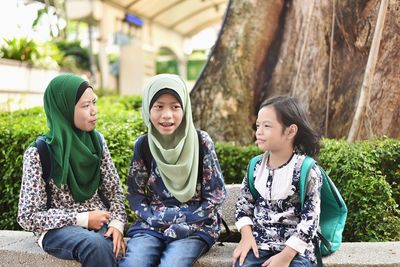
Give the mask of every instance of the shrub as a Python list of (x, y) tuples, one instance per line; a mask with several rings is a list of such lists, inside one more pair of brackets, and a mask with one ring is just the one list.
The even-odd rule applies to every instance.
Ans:
[(352, 144), (348, 144), (342, 140), (328, 140), (326, 139), (320, 155), (322, 163), (332, 179), (340, 190), (346, 202), (349, 212), (344, 237), (346, 241), (379, 241), (400, 240), (400, 215), (397, 202), (399, 193), (398, 187), (400, 164), (400, 141), (387, 139), (374, 140), (359, 142)]
[[(47, 131), (46, 118), (42, 108), (36, 108), (10, 113), (0, 113), (0, 145), (2, 148), (0, 155), (0, 165), (5, 167), (0, 168), (0, 176), (3, 180), (0, 184), (0, 213), (3, 217), (0, 221), (0, 229), (21, 229), (16, 221), (17, 208), (22, 174), (22, 162), (25, 149), (41, 134)], [(146, 130), (142, 122), (141, 115), (137, 110), (127, 110), (121, 107), (105, 109), (100, 104), (99, 109), (97, 129), (104, 135), (115, 165), (122, 181), (123, 187), (125, 187), (126, 181), (127, 170), (131, 157), (134, 140)], [(129, 212), (130, 222), (134, 219), (133, 213)]]
[[(334, 140), (324, 139), (320, 156), (321, 164), (326, 170), (341, 192), (349, 209), (348, 219), (344, 235), (344, 241), (381, 241), (400, 240), (400, 212), (398, 207), (400, 192), (400, 140), (383, 138), (375, 140), (366, 141), (349, 144), (342, 140)], [(46, 120), (42, 107), (10, 113), (0, 113), (0, 144), (2, 148), (0, 154), (0, 176), (3, 180), (0, 184), (0, 212), (2, 219), (0, 223), (0, 229), (20, 229), (16, 221), (17, 208), (22, 172), (22, 159), (24, 151), (35, 138), (47, 130)], [(108, 146), (125, 190), (127, 171), (130, 161), (134, 142), (137, 137), (146, 131), (140, 113), (137, 109), (141, 104), (140, 98), (134, 97), (112, 97), (99, 98), (99, 121), (97, 129), (105, 136)], [(232, 143), (216, 143), (215, 147), (224, 176), (226, 184), (241, 183), (246, 172), (247, 164), (251, 158), (262, 152), (255, 146), (240, 147)], [(130, 223), (136, 218), (125, 200)]]

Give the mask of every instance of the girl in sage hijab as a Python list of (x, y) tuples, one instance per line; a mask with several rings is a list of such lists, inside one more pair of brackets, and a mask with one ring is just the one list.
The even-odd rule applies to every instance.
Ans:
[[(44, 95), (44, 105), (49, 131), (40, 137), (47, 150), (49, 156), (47, 162), (39, 150), (40, 141), (33, 142), (24, 154), (22, 183), (20, 196), (17, 222), (26, 230), (34, 232), (38, 239), (38, 244), (48, 253), (62, 259), (72, 259), (80, 261), (83, 266), (116, 266), (118, 257), (125, 252), (125, 244), (123, 238), (123, 232), (126, 215), (123, 202), (124, 198), (119, 178), (103, 136), (94, 129), (96, 124), (96, 96), (87, 82), (78, 76), (70, 74), (63, 74), (53, 79), (48, 86)], [(50, 180), (46, 183), (43, 173), (46, 171), (46, 164), (50, 165)]]
[(226, 192), (221, 171), (211, 138), (206, 132), (202, 131), (197, 132), (192, 121), (191, 106), (188, 92), (184, 83), (178, 76), (169, 74), (160, 74), (151, 78), (144, 91), (143, 104), (143, 118), (149, 133), (138, 138), (135, 143), (133, 156), (128, 175), (127, 189), (129, 202), (132, 208), (138, 216), (138, 220), (131, 226), (128, 232), (129, 240), (126, 256), (120, 261), (119, 266), (162, 266), (166, 267), (177, 266), (181, 267), (190, 266), (215, 243), (220, 231), (219, 219), (219, 210), (225, 197)]

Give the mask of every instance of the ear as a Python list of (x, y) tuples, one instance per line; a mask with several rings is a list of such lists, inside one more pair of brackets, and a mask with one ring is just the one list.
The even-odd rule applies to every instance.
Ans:
[(294, 139), (297, 134), (298, 130), (298, 126), (295, 124), (291, 124), (290, 126), (286, 128), (288, 138), (290, 139)]

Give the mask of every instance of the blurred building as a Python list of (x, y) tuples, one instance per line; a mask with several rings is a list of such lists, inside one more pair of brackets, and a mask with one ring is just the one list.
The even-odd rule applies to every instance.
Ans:
[[(118, 89), (121, 95), (141, 94), (144, 83), (159, 70), (177, 73), (187, 80), (188, 73), (187, 64), (192, 49), (188, 44), (189, 40), (198, 33), (205, 29), (216, 25), (220, 25), (227, 5), (227, 0), (89, 0), (66, 0), (66, 14), (69, 19), (85, 21), (98, 29), (97, 38), (90, 37), (94, 43), (90, 46), (98, 56), (99, 76), (101, 80), (97, 81), (99, 87)], [(119, 59), (117, 65), (111, 66), (108, 57), (108, 49), (117, 46), (119, 50)]]

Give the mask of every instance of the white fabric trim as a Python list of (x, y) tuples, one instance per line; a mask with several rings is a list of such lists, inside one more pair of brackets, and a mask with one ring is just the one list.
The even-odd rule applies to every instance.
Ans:
[(236, 227), (239, 232), (240, 232), (240, 229), (244, 226), (249, 225), (253, 225), (252, 219), (249, 217), (243, 217), (239, 219), (235, 224)]
[(76, 220), (77, 218), (77, 222), (76, 225), (86, 228), (88, 228), (89, 214), (89, 212), (80, 212), (82, 213), (77, 213)]
[[(261, 164), (256, 172), (255, 184), (255, 188), (264, 199), (273, 200), (278, 200), (287, 198), (295, 193), (295, 188), (292, 184), (293, 174), (296, 162), (297, 162), (297, 154), (293, 155), (292, 159), (284, 167), (276, 169), (271, 169), (267, 167), (268, 154), (264, 154)], [(272, 181), (271, 192), (266, 185), (268, 177), (271, 174), (273, 177)]]
[(48, 231), (44, 231), (40, 236), (38, 240), (38, 244), (43, 250), (43, 245), (42, 244), (44, 237)]
[(112, 227), (111, 226), (115, 228), (123, 234), (124, 232), (124, 223), (118, 220), (115, 220), (115, 219), (111, 221), (108, 225), (108, 227)]
[(285, 245), (290, 247), (291, 248), (295, 250), (301, 254), (305, 254), (304, 253), (307, 248), (308, 244), (299, 238), (295, 236), (291, 236), (285, 243)]

